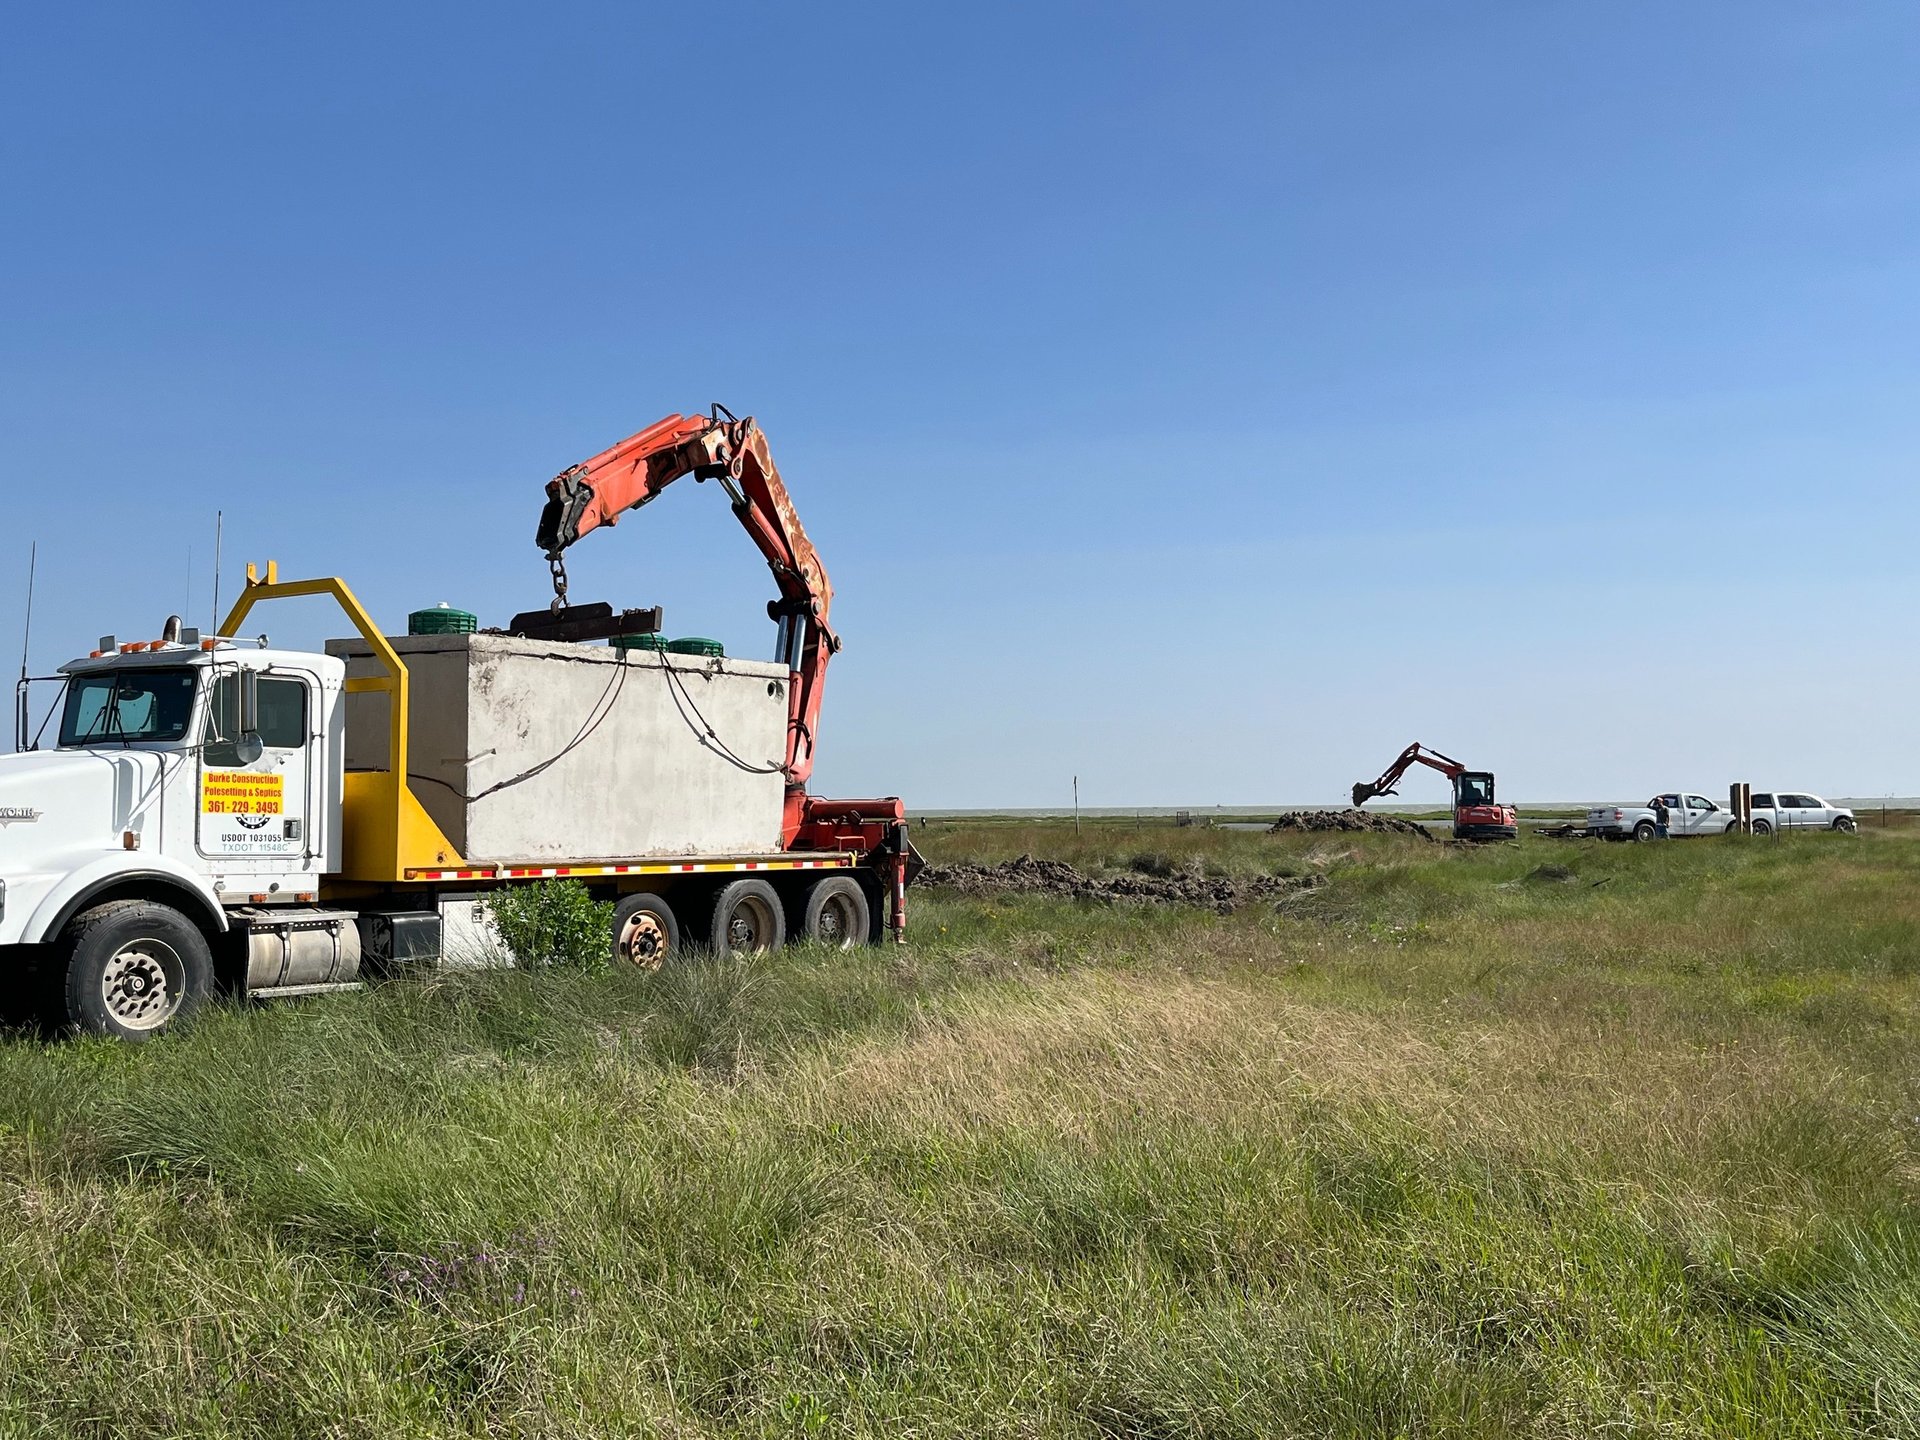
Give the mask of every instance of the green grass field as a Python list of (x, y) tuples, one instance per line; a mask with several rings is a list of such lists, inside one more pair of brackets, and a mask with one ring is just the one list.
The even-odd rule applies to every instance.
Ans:
[(910, 947), (688, 964), (664, 976), (468, 975), (254, 1012), (225, 1010), (151, 1046), (0, 1041), (0, 1435), (277, 1436), (1811, 1436), (1920, 1434), (1920, 838), (1908, 832), (1616, 847), (1538, 841), (1473, 851), (1408, 838), (978, 822), (929, 827), (922, 843), (939, 860), (1045, 854), (1087, 866), (1324, 873), (1328, 884), (1234, 916), (917, 896)]

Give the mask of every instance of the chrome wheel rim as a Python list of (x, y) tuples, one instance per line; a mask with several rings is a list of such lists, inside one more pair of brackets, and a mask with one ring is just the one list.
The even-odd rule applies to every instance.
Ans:
[(147, 1031), (163, 1025), (179, 1009), (185, 969), (177, 952), (161, 941), (149, 937), (131, 941), (110, 957), (102, 972), (101, 989), (104, 1006), (114, 1021), (128, 1030)]
[(643, 910), (628, 916), (615, 946), (619, 956), (634, 967), (645, 970), (658, 970), (665, 961), (670, 949), (670, 940), (666, 929), (659, 916)]

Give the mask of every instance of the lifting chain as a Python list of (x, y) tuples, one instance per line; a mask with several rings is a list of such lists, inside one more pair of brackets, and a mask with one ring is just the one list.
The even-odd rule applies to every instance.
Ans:
[(566, 608), (568, 596), (568, 579), (563, 554), (559, 551), (554, 551), (547, 554), (555, 593), (555, 597), (550, 606), (551, 613), (558, 614)]

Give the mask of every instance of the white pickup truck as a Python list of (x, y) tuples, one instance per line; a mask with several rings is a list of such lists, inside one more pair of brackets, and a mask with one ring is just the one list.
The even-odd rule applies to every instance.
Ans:
[[(1698, 794), (1671, 792), (1654, 798), (1664, 801), (1668, 810), (1668, 835), (1675, 838), (1727, 834), (1735, 829), (1736, 818), (1730, 810)], [(1590, 809), (1587, 813), (1587, 829), (1591, 835), (1610, 840), (1652, 841), (1659, 833), (1652, 799), (1646, 805), (1622, 807), (1607, 806)]]
[(1803, 792), (1754, 792), (1752, 796), (1754, 830), (1756, 834), (1768, 834), (1775, 830), (1830, 830), (1848, 833), (1857, 830), (1857, 819), (1850, 808), (1831, 804), (1820, 797)]

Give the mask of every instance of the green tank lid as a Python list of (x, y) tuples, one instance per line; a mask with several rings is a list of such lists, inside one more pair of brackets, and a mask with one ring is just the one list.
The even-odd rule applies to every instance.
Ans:
[(472, 613), (453, 608), (443, 602), (435, 608), (413, 612), (408, 617), (408, 634), (414, 636), (456, 634), (473, 634), (477, 629), (477, 617)]
[(725, 652), (722, 642), (702, 637), (686, 637), (670, 641), (666, 648), (673, 654), (714, 658), (724, 657)]
[(611, 647), (623, 651), (659, 652), (668, 649), (667, 638), (654, 634), (641, 634), (615, 637), (609, 643)]

